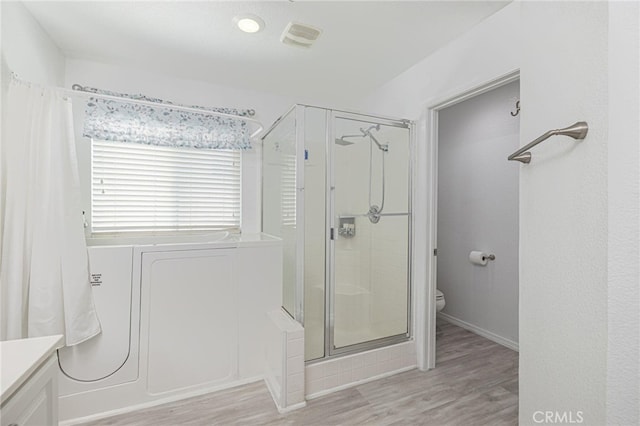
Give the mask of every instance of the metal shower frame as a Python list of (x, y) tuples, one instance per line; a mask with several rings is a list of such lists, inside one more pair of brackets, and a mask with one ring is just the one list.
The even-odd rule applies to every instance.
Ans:
[[(413, 221), (412, 206), (414, 173), (413, 160), (415, 153), (415, 123), (409, 120), (387, 117), (302, 104), (296, 104), (276, 120), (261, 137), (263, 141), (281, 122), (291, 114), (295, 114), (296, 172), (296, 254), (295, 311), (292, 316), (304, 326), (305, 321), (304, 302), (304, 230), (305, 226), (304, 213), (305, 196), (304, 192), (305, 130), (304, 108), (316, 108), (325, 112), (325, 148), (326, 152), (325, 177), (325, 274), (324, 307), (325, 311), (324, 326), (324, 357), (306, 361), (312, 363), (407, 341), (412, 339), (415, 325), (412, 320), (413, 316), (413, 286), (412, 267), (414, 242), (413, 237)], [(409, 129), (408, 170), (408, 198), (407, 213), (385, 213), (380, 216), (408, 216), (407, 230), (408, 234), (407, 279), (407, 332), (395, 335), (338, 348), (334, 348), (335, 326), (334, 298), (335, 300), (335, 240), (331, 237), (337, 238), (334, 193), (335, 187), (335, 136), (334, 125), (336, 119), (344, 119), (380, 125), (404, 128)], [(385, 147), (375, 140), (381, 150)], [(264, 180), (262, 186), (264, 191)]]

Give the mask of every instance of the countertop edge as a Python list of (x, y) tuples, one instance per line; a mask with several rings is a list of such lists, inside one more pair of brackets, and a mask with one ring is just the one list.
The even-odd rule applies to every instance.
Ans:
[[(8, 383), (0, 383), (0, 404), (4, 404), (34, 373), (55, 351), (63, 346), (63, 335), (48, 336), (14, 340), (0, 342), (0, 349), (3, 353), (2, 358), (9, 356), (6, 351), (14, 351), (18, 350), (31, 351), (32, 355), (29, 360), (31, 362), (27, 365), (19, 366), (19, 374)], [(1, 369), (4, 370), (10, 366), (5, 365), (6, 358), (2, 362)], [(6, 377), (6, 372), (2, 372), (1, 376)], [(41, 342), (33, 342), (37, 339)], [(37, 347), (29, 347), (35, 344)]]

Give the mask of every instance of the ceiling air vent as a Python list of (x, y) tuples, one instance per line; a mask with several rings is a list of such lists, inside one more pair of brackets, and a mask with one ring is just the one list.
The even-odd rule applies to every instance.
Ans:
[(300, 23), (290, 22), (285, 29), (281, 37), (281, 41), (285, 44), (305, 48), (309, 48), (321, 34), (322, 30), (312, 26)]

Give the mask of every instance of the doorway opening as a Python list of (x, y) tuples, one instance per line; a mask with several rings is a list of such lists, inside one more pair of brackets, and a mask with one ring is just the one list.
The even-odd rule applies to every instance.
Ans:
[(457, 350), (454, 346), (465, 342), (457, 342), (452, 333), (468, 337), (470, 332), (513, 350), (518, 351), (518, 298), (519, 168), (507, 161), (507, 156), (519, 147), (520, 102), (518, 73), (513, 73), (481, 87), (441, 103), (431, 109), (432, 136), (431, 163), (432, 192), (431, 212), (434, 216), (431, 227), (433, 255), (431, 263), (430, 292), (431, 321), (428, 332), (428, 364), (431, 369), (442, 359), (452, 359), (446, 354)]

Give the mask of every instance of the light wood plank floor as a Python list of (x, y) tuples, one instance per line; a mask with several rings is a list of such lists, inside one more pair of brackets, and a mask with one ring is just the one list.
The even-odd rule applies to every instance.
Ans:
[(518, 353), (446, 322), (439, 322), (437, 337), (437, 368), (427, 372), (413, 370), (341, 391), (309, 401), (305, 408), (286, 414), (278, 414), (264, 383), (259, 382), (97, 421), (86, 425), (133, 425), (137, 426), (180, 425), (435, 425), (516, 425), (518, 401)]

